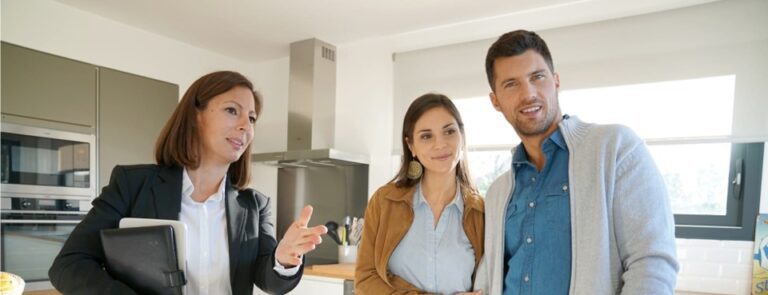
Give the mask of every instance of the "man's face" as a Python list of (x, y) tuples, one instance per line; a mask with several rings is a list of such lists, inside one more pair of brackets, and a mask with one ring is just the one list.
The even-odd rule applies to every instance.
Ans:
[(534, 50), (529, 50), (520, 55), (497, 58), (494, 62), (494, 90), (490, 95), (491, 101), (496, 110), (502, 112), (507, 120), (514, 128), (521, 138), (536, 136), (546, 133), (552, 125), (559, 122), (560, 113), (558, 100), (559, 76), (551, 71), (543, 57)]

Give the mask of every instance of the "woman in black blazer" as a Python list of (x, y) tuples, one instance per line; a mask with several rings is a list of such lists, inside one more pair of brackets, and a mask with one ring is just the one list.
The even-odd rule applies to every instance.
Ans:
[[(197, 262), (187, 266), (187, 294), (252, 294), (254, 284), (268, 293), (286, 293), (297, 285), (303, 272), (301, 261), (303, 254), (313, 250), (327, 230), (324, 226), (306, 227), (312, 212), (311, 206), (307, 206), (278, 244), (275, 238), (275, 229), (269, 218), (271, 214), (269, 199), (255, 190), (246, 188), (250, 180), (250, 145), (253, 139), (253, 129), (262, 105), (259, 95), (253, 89), (252, 83), (239, 73), (224, 71), (209, 74), (200, 78), (191, 85), (158, 137), (155, 152), (157, 165), (115, 166), (109, 183), (93, 202), (93, 208), (71, 234), (49, 271), (50, 280), (57, 289), (66, 294), (136, 294), (128, 286), (112, 278), (104, 269), (104, 255), (100, 239), (100, 229), (117, 228), (121, 217), (136, 217), (182, 220), (209, 239), (196, 239), (201, 248), (219, 250), (210, 255), (228, 257), (229, 259), (201, 259), (210, 253), (189, 253), (187, 258)], [(204, 206), (214, 214), (201, 216), (194, 206)], [(210, 271), (218, 267), (224, 271)], [(206, 274), (196, 278), (194, 274)]]

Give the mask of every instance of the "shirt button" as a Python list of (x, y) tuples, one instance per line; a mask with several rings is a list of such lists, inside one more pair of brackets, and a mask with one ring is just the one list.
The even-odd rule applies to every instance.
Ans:
[(537, 181), (536, 180), (536, 177), (532, 177), (531, 180), (533, 182)]
[(527, 243), (530, 244), (531, 244), (533, 240), (532, 241), (532, 237), (528, 237), (526, 240)]
[(565, 184), (562, 188), (563, 191), (567, 191), (568, 190), (568, 186), (566, 185)]
[(535, 206), (535, 202), (532, 201), (528, 204), (530, 208), (534, 208)]
[(523, 279), (526, 283), (530, 281), (528, 280), (530, 280), (528, 275), (525, 275)]

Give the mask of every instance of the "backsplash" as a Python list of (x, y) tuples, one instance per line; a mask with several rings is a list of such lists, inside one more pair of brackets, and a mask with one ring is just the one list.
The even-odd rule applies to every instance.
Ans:
[(678, 259), (680, 264), (676, 290), (680, 294), (749, 294), (752, 274), (754, 242), (748, 241), (730, 241), (687, 239), (676, 239)]

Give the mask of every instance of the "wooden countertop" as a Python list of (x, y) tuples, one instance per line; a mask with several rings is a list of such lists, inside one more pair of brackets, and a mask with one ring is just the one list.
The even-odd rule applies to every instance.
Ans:
[(318, 265), (314, 265), (305, 267), (304, 271), (304, 275), (324, 276), (325, 277), (338, 278), (350, 280), (354, 280), (355, 264), (351, 263), (349, 264), (338, 264)]
[(23, 295), (61, 295), (61, 293), (55, 290), (42, 290), (40, 291), (27, 291), (23, 292)]

